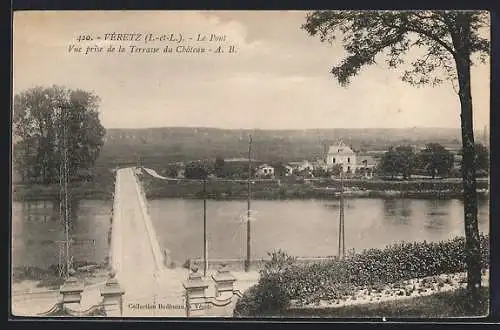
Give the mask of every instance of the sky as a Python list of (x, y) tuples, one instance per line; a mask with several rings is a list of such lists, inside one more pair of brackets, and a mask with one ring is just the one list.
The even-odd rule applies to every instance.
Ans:
[[(340, 44), (321, 43), (318, 37), (312, 37), (299, 27), (305, 22), (306, 12), (300, 11), (202, 11), (137, 11), (33, 11), (15, 13), (13, 24), (13, 78), (14, 94), (36, 86), (62, 85), (71, 88), (92, 91), (100, 97), (100, 119), (106, 128), (176, 127), (180, 126), (261, 129), (353, 128), (460, 127), (460, 105), (458, 96), (449, 82), (437, 87), (411, 87), (399, 80), (402, 72), (388, 69), (383, 61), (363, 69), (347, 88), (341, 87), (330, 73), (331, 68), (341, 60), (344, 53)], [(116, 33), (167, 34), (180, 34), (196, 39), (197, 35), (225, 34), (227, 39), (222, 46), (234, 45), (237, 53), (209, 54), (175, 53), (161, 54), (125, 53), (93, 53), (85, 55), (68, 51), (70, 45), (105, 47), (136, 43), (104, 40), (104, 34)], [(474, 108), (474, 127), (480, 130), (489, 123), (489, 64), (472, 67), (472, 89)], [(86, 34), (102, 38), (85, 43), (77, 42), (76, 37)], [(163, 47), (167, 42), (158, 41), (150, 44), (138, 43), (139, 47)], [(191, 45), (208, 47), (214, 43), (188, 41)]]

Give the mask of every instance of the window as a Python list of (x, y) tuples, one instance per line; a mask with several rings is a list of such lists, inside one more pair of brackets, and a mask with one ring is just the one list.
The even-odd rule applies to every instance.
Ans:
[(347, 172), (351, 172), (350, 167), (349, 165), (347, 168)]
[(267, 174), (267, 169), (262, 170), (264, 171), (264, 174)]
[(350, 163), (350, 157), (348, 157), (347, 160), (348, 163)]
[(335, 158), (332, 158), (332, 163), (335, 163), (336, 162)]

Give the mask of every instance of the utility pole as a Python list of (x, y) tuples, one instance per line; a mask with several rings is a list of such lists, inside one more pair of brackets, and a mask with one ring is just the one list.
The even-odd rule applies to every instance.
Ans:
[(59, 143), (61, 161), (59, 173), (60, 179), (59, 181), (60, 185), (60, 215), (64, 224), (65, 237), (64, 244), (64, 254), (62, 251), (62, 245), (60, 252), (60, 260), (62, 256), (64, 256), (65, 262), (65, 267), (63, 273), (65, 278), (69, 278), (71, 266), (70, 249), (70, 231), (69, 202), (68, 179), (69, 175), (67, 141), (68, 137), (67, 130), (67, 106), (64, 105), (59, 108), (60, 112), (60, 126), (61, 124)]
[(339, 230), (339, 247), (338, 245), (339, 253), (339, 259), (343, 259), (345, 256), (345, 242), (344, 221), (344, 196), (343, 175), (343, 168), (341, 168), (340, 175), (340, 181), (341, 186), (340, 191), (340, 209)]
[(251, 248), (251, 228), (250, 219), (251, 213), (250, 215), (251, 205), (251, 153), (252, 141), (252, 137), (250, 134), (249, 138), (248, 159), (248, 173), (247, 184), (248, 188), (247, 205), (247, 245), (245, 265), (245, 271), (248, 272), (250, 268), (250, 262), (251, 256), (250, 258)]
[(204, 276), (206, 276), (208, 267), (208, 252), (207, 231), (206, 210), (206, 179), (204, 179), (203, 182), (203, 218), (204, 238), (204, 243), (203, 247), (204, 251)]

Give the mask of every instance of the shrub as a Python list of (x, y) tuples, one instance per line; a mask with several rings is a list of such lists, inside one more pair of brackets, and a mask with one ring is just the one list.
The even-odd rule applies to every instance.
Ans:
[[(370, 291), (382, 292), (385, 285), (392, 284), (396, 287), (403, 289), (402, 282), (413, 278), (420, 278), (466, 271), (464, 247), (466, 242), (462, 236), (447, 241), (437, 242), (416, 242), (395, 244), (384, 249), (368, 249), (358, 254), (354, 254), (343, 260), (336, 259), (314, 263), (304, 264), (297, 264), (294, 259), (282, 251), (278, 251), (270, 254), (271, 258), (262, 271), (259, 283), (249, 292), (245, 293), (240, 302), (236, 307), (236, 312), (243, 316), (246, 310), (250, 311), (252, 316), (271, 314), (287, 308), (291, 300), (296, 300), (298, 304), (307, 304), (316, 303), (322, 300), (332, 301), (352, 296), (357, 290), (365, 288)], [(482, 269), (489, 267), (489, 235), (481, 235)], [(401, 291), (404, 296), (406, 291)]]
[(283, 250), (278, 250), (267, 254), (271, 257), (260, 272), (260, 278), (259, 283), (249, 289), (238, 301), (235, 307), (234, 316), (256, 316), (279, 313), (289, 307), (291, 294), (289, 288), (286, 284), (287, 277), (283, 275), (288, 273), (294, 265), (295, 258), (288, 256)]

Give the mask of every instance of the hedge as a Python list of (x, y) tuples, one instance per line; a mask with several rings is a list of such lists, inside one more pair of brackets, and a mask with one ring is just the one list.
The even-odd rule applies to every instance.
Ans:
[[(288, 260), (287, 264), (279, 267), (279, 271), (269, 271), (269, 266), (261, 275), (259, 283), (244, 294), (235, 306), (235, 316), (257, 316), (286, 309), (292, 299), (301, 304), (317, 303), (321, 300), (335, 300), (351, 296), (358, 290), (365, 289), (381, 291), (385, 285), (402, 282), (409, 279), (463, 272), (466, 272), (465, 255), (465, 240), (462, 236), (450, 240), (438, 242), (425, 242), (401, 243), (388, 246), (384, 249), (369, 249), (357, 254), (348, 255), (343, 261), (338, 259), (308, 264), (301, 264)], [(483, 269), (489, 268), (489, 235), (480, 235), (481, 249), (481, 265)]]

